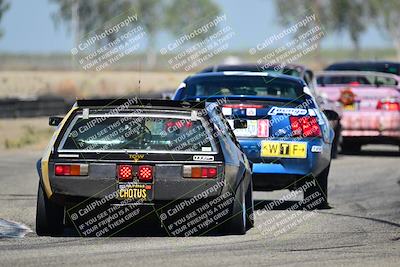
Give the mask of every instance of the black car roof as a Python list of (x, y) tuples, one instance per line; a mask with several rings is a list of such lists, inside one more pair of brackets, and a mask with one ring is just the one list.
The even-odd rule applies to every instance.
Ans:
[(138, 107), (145, 107), (143, 106), (152, 107), (152, 106), (159, 107), (186, 108), (191, 109), (205, 109), (205, 102), (183, 101), (170, 100), (152, 99), (126, 98), (120, 98), (118, 99), (82, 99), (76, 101), (76, 107), (103, 107), (105, 108), (126, 105), (128, 102), (129, 106)]
[(198, 73), (193, 75), (186, 78), (184, 82), (188, 82), (192, 79), (212, 77), (229, 77), (234, 76), (238, 77), (243, 76), (266, 77), (269, 77), (277, 79), (289, 80), (295, 82), (300, 84), (298, 85), (305, 85), (303, 79), (296, 77), (288, 75), (276, 73), (264, 73), (262, 72), (258, 73), (242, 71), (227, 71), (225, 72), (210, 72)]

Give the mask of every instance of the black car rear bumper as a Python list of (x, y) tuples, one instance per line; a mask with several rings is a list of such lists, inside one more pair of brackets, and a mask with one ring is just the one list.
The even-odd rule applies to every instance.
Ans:
[[(155, 167), (153, 181), (150, 185), (152, 186), (152, 201), (166, 201), (182, 199), (188, 199), (202, 194), (206, 197), (216, 197), (223, 191), (232, 186), (225, 185), (225, 180), (231, 181), (236, 180), (236, 177), (226, 178), (223, 164), (218, 165), (219, 173), (218, 177), (210, 179), (197, 179), (183, 178), (179, 164), (157, 164)], [(113, 162), (109, 164), (94, 164), (89, 167), (91, 171), (89, 176), (57, 176), (53, 173), (49, 173), (51, 189), (54, 194), (59, 201), (66, 199), (89, 199), (87, 198), (99, 199), (113, 195), (117, 196), (118, 188), (118, 183), (115, 172), (116, 166)], [(52, 170), (54, 162), (48, 165)]]

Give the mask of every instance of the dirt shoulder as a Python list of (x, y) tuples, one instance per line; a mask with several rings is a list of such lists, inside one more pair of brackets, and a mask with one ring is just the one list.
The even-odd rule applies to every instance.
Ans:
[(3, 151), (25, 150), (43, 151), (48, 143), (55, 129), (56, 128), (48, 126), (48, 117), (40, 117), (38, 118), (30, 118), (8, 119), (0, 119), (0, 150)]
[(161, 72), (144, 72), (122, 71), (94, 72), (62, 71), (0, 71), (0, 98), (8, 97), (29, 98), (33, 98), (39, 95), (47, 95), (51, 94), (74, 98), (93, 97), (140, 94), (159, 94), (166, 90), (175, 90), (179, 85), (189, 74), (187, 73)]

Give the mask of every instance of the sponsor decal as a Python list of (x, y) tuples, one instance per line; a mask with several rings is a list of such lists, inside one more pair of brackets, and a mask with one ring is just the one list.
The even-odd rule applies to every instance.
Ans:
[(191, 113), (191, 121), (197, 121), (198, 119), (198, 115), (196, 110), (192, 110)]
[(249, 116), (256, 116), (256, 108), (247, 108), (246, 111), (246, 115)]
[(322, 146), (317, 146), (315, 145), (311, 147), (311, 152), (317, 153), (321, 153), (322, 151)]
[(89, 119), (89, 109), (88, 108), (84, 108), (82, 114), (83, 119)]
[(140, 160), (144, 158), (144, 155), (140, 154), (130, 154), (129, 157), (131, 160), (132, 158), (134, 162), (138, 162)]
[(285, 129), (279, 128), (281, 129), (277, 130), (276, 135), (279, 136), (283, 136), (287, 134), (287, 131)]
[(310, 116), (316, 116), (316, 113), (314, 109), (308, 109), (308, 112)]
[(268, 115), (279, 115), (277, 114), (285, 115), (298, 116), (307, 114), (307, 110), (306, 109), (290, 108), (273, 107), (268, 111)]
[(198, 161), (214, 161), (214, 156), (202, 155), (194, 155), (193, 158), (193, 160)]
[(232, 115), (232, 108), (223, 107), (222, 109), (222, 113), (225, 115), (229, 116)]
[(67, 158), (79, 158), (79, 154), (59, 154), (58, 156), (60, 157)]
[(343, 88), (341, 91), (340, 98), (339, 100), (344, 106), (351, 105), (355, 102), (355, 95), (353, 91), (352, 92), (352, 88), (348, 87), (347, 88)]

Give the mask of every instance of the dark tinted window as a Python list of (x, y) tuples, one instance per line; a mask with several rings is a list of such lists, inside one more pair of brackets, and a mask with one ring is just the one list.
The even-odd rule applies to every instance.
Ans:
[(198, 96), (208, 96), (231, 95), (257, 96), (291, 98), (295, 99), (303, 96), (303, 86), (297, 82), (274, 77), (248, 76), (219, 76), (217, 77), (203, 77), (193, 78), (186, 82), (186, 88), (183, 93), (183, 98), (190, 98)]
[(326, 70), (345, 70), (364, 71), (373, 71), (387, 73), (393, 74), (400, 75), (400, 64), (392, 63), (382, 63), (376, 62), (378, 63), (352, 63), (334, 64), (327, 67)]
[(343, 85), (347, 84), (352, 85), (360, 85), (383, 86), (397, 86), (397, 81), (390, 77), (379, 76), (373, 75), (341, 75), (337, 74), (339, 75), (335, 75), (319, 76), (317, 79), (317, 83), (321, 85), (322, 84), (338, 84)]
[(263, 71), (264, 72), (274, 73), (283, 74), (296, 77), (300, 77), (301, 73), (298, 70), (289, 68), (276, 68), (271, 67), (267, 68), (264, 68)]
[(206, 128), (206, 121), (202, 122), (200, 119), (192, 121), (190, 117), (184, 118), (146, 117), (147, 116), (135, 117), (124, 117), (100, 117), (85, 119), (78, 117), (66, 133), (61, 145), (62, 150), (123, 150), (168, 151), (192, 151), (197, 152), (201, 151), (208, 152), (215, 151), (210, 133)]

